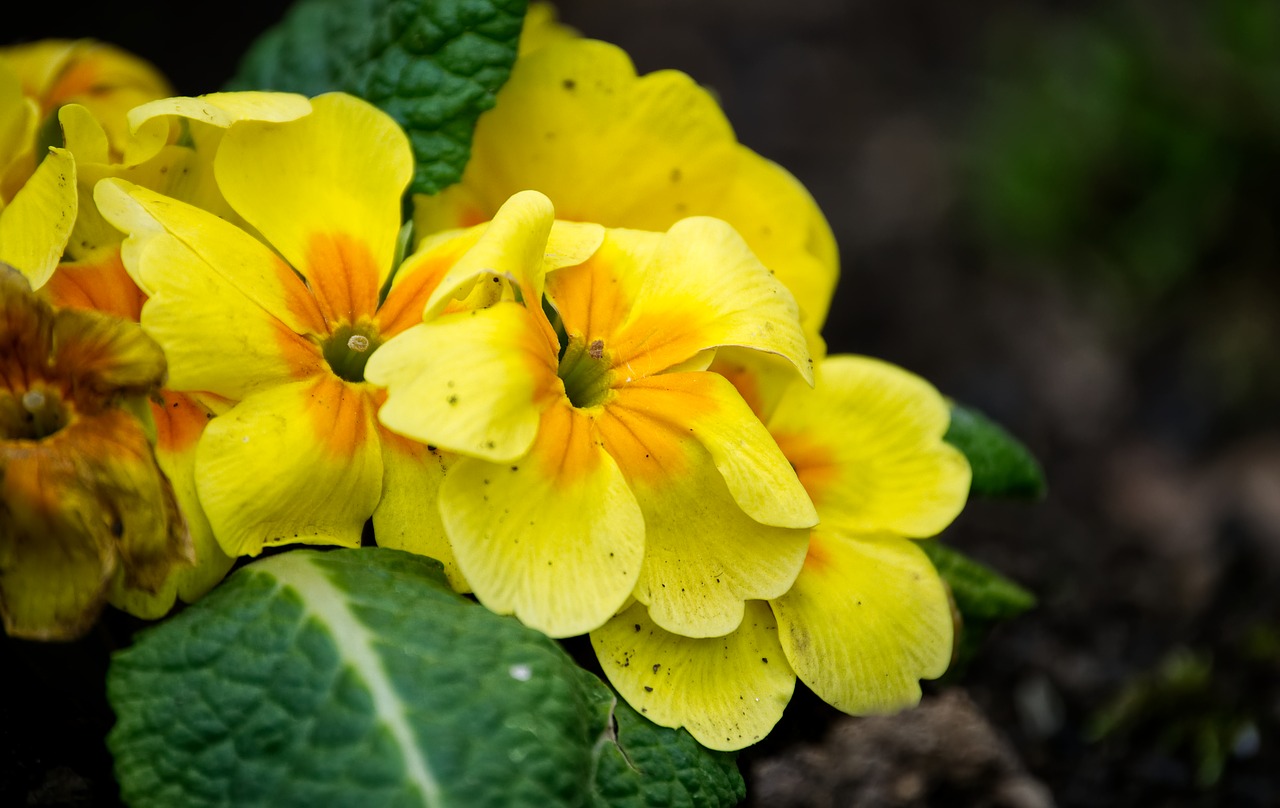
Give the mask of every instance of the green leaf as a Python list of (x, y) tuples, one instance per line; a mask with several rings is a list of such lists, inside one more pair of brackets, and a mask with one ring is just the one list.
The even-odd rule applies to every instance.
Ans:
[(963, 452), (969, 461), (972, 471), (971, 494), (976, 495), (1035, 499), (1043, 496), (1046, 489), (1043, 473), (1038, 462), (1026, 447), (1002, 428), (976, 410), (953, 403), (951, 407), (951, 423), (944, 439)]
[(558, 644), (510, 617), (499, 617), (450, 590), (436, 561), (393, 550), (367, 548), (331, 551), (293, 550), (247, 565), (203, 600), (139, 636), (135, 646), (115, 656), (108, 677), (108, 696), (119, 720), (108, 737), (124, 801), (134, 807), (187, 805), (572, 806), (671, 804), (732, 806), (744, 790), (731, 758), (698, 747), (686, 733), (657, 727), (629, 712), (603, 683), (577, 666)]
[(992, 622), (1012, 618), (1035, 606), (1035, 597), (1029, 592), (988, 567), (935, 540), (926, 540), (918, 544), (950, 587), (958, 610), (966, 622)]
[(372, 102), (394, 117), (409, 135), (417, 163), (411, 191), (432, 194), (458, 181), (470, 155), (470, 145), (477, 116), (493, 106), (496, 93), (506, 81), (515, 58), (527, 0), (299, 0), (280, 24), (266, 32), (250, 47), (228, 89), (284, 90), (313, 96), (330, 91), (344, 91)]
[[(612, 710), (615, 743), (603, 745), (600, 750), (591, 804), (594, 808), (698, 808), (702, 806), (736, 806), (745, 797), (745, 787), (736, 765), (736, 754), (709, 750), (703, 747), (684, 729), (675, 731), (659, 727), (638, 713), (606, 688), (595, 688), (593, 692), (597, 707)], [(593, 681), (593, 676), (584, 671), (583, 675)]]
[(946, 676), (954, 681), (963, 675), (969, 663), (976, 655), (985, 637), (996, 624), (1014, 617), (1032, 608), (1036, 602), (1032, 594), (988, 567), (935, 540), (917, 542), (949, 587), (957, 610), (961, 618), (956, 640), (956, 658)]

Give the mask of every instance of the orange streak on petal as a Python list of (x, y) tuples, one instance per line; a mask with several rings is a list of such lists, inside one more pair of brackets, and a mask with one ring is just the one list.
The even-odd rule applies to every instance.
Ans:
[(122, 263), (119, 248), (114, 248), (96, 260), (61, 264), (42, 290), (54, 304), (64, 308), (97, 310), (135, 322), (139, 320), (142, 306), (147, 298), (129, 276)]
[(708, 370), (718, 373), (726, 378), (736, 389), (757, 417), (764, 421), (764, 401), (756, 375), (743, 365), (724, 361), (718, 354)]
[(319, 372), (327, 372), (328, 368), (323, 358), (319, 343), (329, 332), (316, 300), (300, 277), (283, 261), (277, 259), (274, 266), (276, 276), (280, 284), (286, 308), (301, 324), (304, 333), (299, 334), (279, 321), (273, 321), (277, 346), (296, 379), (303, 379)]
[(596, 419), (593, 413), (572, 407), (566, 400), (551, 405), (543, 412), (537, 437), (529, 454), (530, 458), (539, 463), (544, 474), (553, 478), (563, 485), (572, 484), (595, 473), (600, 466)]
[(557, 270), (547, 277), (547, 292), (554, 300), (567, 332), (591, 339), (601, 338), (609, 342), (622, 323), (632, 304), (623, 293), (622, 285), (607, 258), (597, 254), (581, 265)]
[(319, 374), (308, 393), (305, 415), (312, 420), (317, 439), (335, 459), (348, 459), (356, 456), (372, 436), (373, 413), (376, 408), (375, 391), (367, 385), (346, 382), (330, 374)]
[(804, 568), (806, 572), (818, 574), (824, 573), (831, 564), (831, 552), (823, 542), (822, 534), (812, 529), (809, 533), (809, 550), (804, 559)]
[(469, 207), (458, 213), (458, 222), (457, 227), (462, 228), (469, 228), (488, 221), (492, 218), (492, 214), (481, 210), (475, 207)]
[(180, 453), (191, 449), (199, 439), (212, 415), (210, 411), (188, 395), (167, 390), (161, 390), (161, 402), (152, 401), (151, 408), (157, 431), (157, 449), (165, 452)]
[(828, 444), (818, 440), (807, 434), (780, 432), (773, 435), (776, 443), (796, 471), (801, 483), (816, 506), (820, 506), (824, 496), (839, 475), (840, 470), (832, 450)]
[(331, 329), (341, 322), (350, 324), (374, 317), (377, 311), (380, 280), (379, 269), (367, 244), (345, 233), (317, 233), (312, 235), (308, 243), (306, 263), (302, 270), (319, 305), (320, 310)]
[(378, 311), (377, 322), (380, 336), (385, 340), (423, 321), (423, 310), (428, 299), (459, 256), (453, 253), (432, 255), (419, 264), (402, 280), (394, 285)]
[(698, 325), (706, 318), (695, 309), (672, 307), (661, 311), (648, 311), (635, 317), (607, 346), (613, 352), (616, 367), (632, 378), (642, 378), (659, 373), (691, 358), (701, 350), (715, 346), (715, 339), (699, 339)]
[(639, 482), (654, 484), (686, 474), (689, 468), (688, 453), (694, 448), (695, 440), (660, 416), (653, 397), (655, 391), (629, 388), (615, 394), (606, 404), (599, 420), (600, 433), (605, 449), (615, 460), (630, 483)]

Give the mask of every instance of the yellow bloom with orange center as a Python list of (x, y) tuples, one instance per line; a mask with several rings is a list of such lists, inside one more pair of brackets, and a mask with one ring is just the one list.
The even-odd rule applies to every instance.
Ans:
[[(67, 253), (77, 259), (62, 262), (39, 292), (60, 307), (96, 310), (137, 322), (146, 297), (125, 270), (121, 256), (121, 233), (103, 219), (92, 198), (92, 187), (103, 178), (126, 176), (154, 191), (194, 204), (231, 221), (236, 217), (218, 191), (213, 176), (213, 157), (227, 128), (242, 120), (293, 120), (311, 111), (305, 97), (287, 94), (241, 93), (155, 100), (128, 112), (131, 136), (124, 161), (113, 162), (103, 127), (84, 107), (71, 103), (60, 108), (58, 117), (66, 147), (77, 164), (79, 212)], [(226, 403), (206, 392), (193, 395), (163, 388), (153, 396), (149, 406), (156, 426), (156, 459), (173, 486), (192, 538), (196, 564), (177, 569), (156, 592), (117, 591), (112, 602), (138, 616), (156, 618), (168, 612), (177, 598), (190, 603), (203, 595), (224, 577), (234, 562), (218, 545), (197, 495), (194, 474), (197, 443), (213, 413), (210, 404), (225, 410)]]
[(374, 415), (383, 393), (363, 380), (364, 363), (380, 343), (421, 319), (421, 302), (444, 269), (412, 258), (399, 269), (396, 287), (381, 301), (379, 293), (393, 269), (400, 226), (400, 200), (413, 170), (407, 137), (391, 118), (367, 103), (341, 93), (314, 98), (310, 114), (292, 121), (240, 121), (225, 131), (213, 162), (218, 191), (247, 230), (208, 212), (119, 179), (100, 181), (95, 197), (105, 218), (128, 235), (123, 251), (126, 268), (149, 297), (142, 309), (142, 327), (162, 345), (170, 361), (170, 389), (212, 393), (231, 405), (205, 428), (195, 450), (194, 484), (216, 538), (229, 555), (257, 554), (266, 546), (300, 542), (356, 546), (371, 515), (378, 534), (439, 529), (430, 494), (442, 474), (440, 459), (427, 447), (399, 438), (377, 424)]
[(22, 136), (15, 150), (0, 150), (7, 159), (0, 167), (0, 198), (7, 200), (25, 183), (39, 158), (36, 142), (39, 131), (54, 118), (60, 107), (69, 104), (82, 105), (103, 127), (116, 160), (120, 159), (129, 136), (125, 115), (135, 106), (173, 94), (167, 80), (148, 62), (112, 45), (85, 39), (75, 40), (49, 39), (0, 48), (0, 88), (13, 82), (23, 98), (26, 111), (21, 127)]
[(391, 430), (462, 455), (443, 479), (439, 504), (455, 562), (481, 602), (556, 637), (597, 629), (634, 596), (661, 625), (689, 636), (719, 636), (739, 626), (746, 600), (779, 596), (789, 588), (802, 563), (815, 513), (792, 468), (732, 384), (706, 368), (719, 346), (739, 346), (784, 357), (797, 377), (812, 378), (794, 298), (760, 262), (730, 225), (710, 218), (686, 218), (660, 234), (556, 221), (551, 201), (532, 190), (512, 197), (489, 224), (424, 244), (424, 255), (466, 250), (428, 299), (423, 322), (386, 343), (370, 360), (368, 377), (389, 390), (379, 417)]
[(628, 702), (660, 725), (685, 727), (703, 744), (716, 749), (737, 749), (760, 740), (775, 725), (790, 698), (797, 678), (827, 702), (850, 714), (890, 712), (917, 703), (920, 696), (919, 679), (940, 677), (952, 658), (953, 622), (947, 590), (925, 555), (910, 539), (935, 535), (955, 518), (967, 499), (971, 471), (962, 453), (942, 441), (950, 419), (945, 401), (927, 382), (892, 365), (862, 357), (836, 356), (822, 362), (814, 389), (792, 384), (770, 398), (752, 393), (760, 377), (746, 368), (720, 366), (750, 398), (812, 498), (822, 521), (811, 533), (805, 564), (788, 592), (764, 602), (752, 601), (740, 629), (720, 637), (695, 640), (666, 630), (637, 603), (590, 637), (606, 674)]
[(113, 592), (150, 592), (160, 587), (175, 566), (192, 562), (191, 544), (170, 485), (156, 462), (144, 419), (145, 402), (165, 377), (165, 359), (158, 346), (133, 324), (98, 313), (54, 309), (34, 295), (25, 279), (12, 268), (0, 267), (0, 614), (9, 635), (40, 639), (73, 639), (87, 630)]
[(702, 214), (725, 220), (740, 233), (754, 253), (795, 294), (805, 327), (816, 333), (824, 322), (838, 273), (837, 250), (829, 225), (807, 190), (788, 172), (739, 143), (713, 96), (681, 72), (665, 70), (639, 77), (626, 53), (604, 42), (569, 38), (562, 31), (554, 36), (534, 35), (544, 45), (525, 48), (491, 110), (480, 116), (462, 181), (434, 196), (415, 196), (417, 232), (424, 234), (486, 222), (512, 194), (529, 188), (550, 197), (560, 219), (663, 232), (680, 219)]

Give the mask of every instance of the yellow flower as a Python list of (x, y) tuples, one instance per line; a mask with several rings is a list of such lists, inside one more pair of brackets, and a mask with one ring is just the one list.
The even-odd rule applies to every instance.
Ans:
[(379, 535), (439, 529), (431, 495), (442, 473), (440, 460), (430, 449), (390, 434), (373, 417), (383, 393), (362, 379), (366, 359), (383, 341), (421, 319), (422, 302), (446, 267), (410, 258), (399, 270), (396, 285), (381, 303), (379, 292), (392, 271), (400, 224), (400, 200), (412, 172), (408, 139), (391, 118), (363, 101), (339, 93), (314, 98), (311, 114), (288, 122), (242, 121), (230, 126), (213, 161), (218, 190), (249, 232), (212, 214), (117, 178), (98, 184), (95, 198), (105, 218), (129, 236), (123, 247), (124, 264), (149, 298), (142, 309), (141, 324), (163, 347), (170, 361), (170, 389), (213, 393), (232, 405), (208, 424), (196, 447), (194, 484), (217, 539), (229, 555), (257, 554), (266, 546), (303, 542), (357, 546), (370, 515)]
[[(302, 95), (241, 93), (155, 100), (128, 112), (131, 136), (122, 162), (113, 162), (102, 126), (83, 106), (65, 104), (57, 114), (67, 148), (75, 161), (78, 175), (79, 213), (67, 252), (78, 260), (63, 262), (39, 292), (60, 307), (99, 310), (137, 323), (146, 297), (127, 273), (121, 260), (121, 233), (103, 219), (92, 199), (92, 187), (103, 177), (127, 176), (153, 190), (197, 205), (228, 220), (238, 220), (218, 191), (213, 176), (213, 158), (225, 129), (242, 120), (291, 120), (310, 112), (310, 104)], [(194, 474), (196, 446), (213, 412), (209, 404), (227, 406), (206, 392), (194, 396), (162, 388), (149, 404), (156, 427), (156, 459), (173, 486), (193, 540), (195, 565), (178, 569), (154, 592), (119, 590), (113, 594), (113, 603), (140, 617), (157, 618), (168, 612), (177, 597), (188, 603), (198, 599), (224, 577), (234, 562), (217, 543), (197, 495)]]
[[(25, 150), (11, 153), (16, 157), (26, 154), (29, 160), (38, 127), (66, 104), (83, 105), (106, 131), (110, 148), (118, 161), (129, 136), (125, 113), (138, 105), (173, 94), (167, 80), (149, 63), (115, 46), (91, 40), (47, 40), (0, 48), (0, 72), (15, 76), (32, 112)], [(4, 196), (26, 181), (19, 168), (7, 166), (3, 181)]]
[[(536, 191), (514, 196), (492, 220), (460, 237), (472, 243), (426, 303), (425, 322), (388, 341), (369, 361), (368, 379), (389, 388), (380, 419), (394, 431), (464, 456), (449, 468), (440, 492), (440, 510), (458, 566), (481, 602), (556, 637), (597, 629), (634, 595), (661, 625), (690, 636), (722, 635), (739, 625), (746, 600), (783, 595), (800, 569), (815, 513), (801, 485), (763, 426), (725, 377), (705, 370), (717, 346), (734, 345), (780, 355), (809, 379), (808, 357), (793, 298), (724, 221), (686, 218), (661, 234), (555, 221), (552, 203)], [(441, 237), (434, 249), (456, 251), (459, 238)]]
[(560, 219), (663, 232), (678, 220), (699, 214), (724, 219), (742, 235), (753, 252), (796, 296), (806, 329), (818, 331), (825, 318), (838, 272), (837, 250), (828, 224), (807, 191), (785, 170), (739, 144), (713, 97), (682, 73), (667, 70), (639, 77), (624, 51), (603, 42), (562, 38), (521, 55), (493, 108), (480, 117), (462, 181), (437, 195), (415, 197), (415, 223), (420, 234), (486, 222), (514, 192), (535, 189), (550, 197)]
[(852, 714), (888, 712), (916, 703), (920, 697), (919, 679), (941, 676), (951, 659), (953, 624), (946, 588), (922, 551), (910, 539), (935, 535), (955, 518), (967, 498), (971, 472), (962, 454), (941, 440), (950, 421), (945, 401), (927, 382), (891, 365), (863, 357), (838, 356), (821, 364), (815, 389), (792, 385), (770, 406), (742, 383), (817, 507), (822, 523), (812, 531), (805, 564), (789, 591), (766, 602), (751, 602), (741, 628), (720, 638), (692, 639), (666, 631), (637, 603), (591, 635), (605, 673), (628, 702), (660, 725), (686, 727), (704, 746), (734, 750), (758, 741), (775, 725), (790, 698), (797, 677), (828, 703)]
[(529, 4), (523, 25), (519, 42), (519, 55), (523, 56), (544, 46), (580, 36), (576, 30), (559, 22), (557, 10), (552, 3), (536, 1)]
[(112, 591), (154, 591), (177, 565), (191, 562), (191, 547), (171, 486), (157, 465), (146, 427), (137, 415), (165, 375), (162, 351), (135, 325), (97, 313), (53, 309), (33, 294), (27, 281), (12, 268), (0, 268), (0, 510), (0, 611), (7, 634), (36, 639), (74, 639), (89, 628)]

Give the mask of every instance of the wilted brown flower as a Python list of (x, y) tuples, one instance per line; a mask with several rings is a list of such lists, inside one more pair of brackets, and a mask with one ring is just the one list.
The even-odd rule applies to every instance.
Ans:
[(175, 565), (193, 562), (191, 543), (170, 484), (158, 466), (153, 452), (148, 397), (163, 383), (166, 365), (161, 349), (133, 323), (95, 312), (56, 309), (33, 294), (25, 278), (13, 268), (0, 264), (0, 616), (9, 635), (37, 639), (74, 639), (91, 627), (118, 578), (124, 589), (157, 590)]

